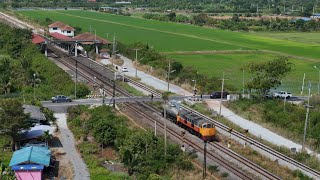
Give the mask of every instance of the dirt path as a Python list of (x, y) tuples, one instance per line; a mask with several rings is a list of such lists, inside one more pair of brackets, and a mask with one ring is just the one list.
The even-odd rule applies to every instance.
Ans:
[(84, 162), (80, 155), (77, 151), (75, 146), (74, 137), (72, 133), (68, 128), (66, 120), (66, 114), (62, 113), (56, 113), (53, 115), (57, 118), (57, 122), (59, 129), (61, 133), (60, 140), (62, 144), (63, 148), (70, 160), (73, 166), (74, 170), (74, 175), (73, 179), (78, 180), (90, 180), (90, 175), (85, 163)]

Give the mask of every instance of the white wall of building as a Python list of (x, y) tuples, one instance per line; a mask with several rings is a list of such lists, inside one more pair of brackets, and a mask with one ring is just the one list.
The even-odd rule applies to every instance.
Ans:
[(66, 36), (73, 37), (74, 37), (74, 31), (69, 31), (63, 30), (63, 31), (59, 28), (49, 28), (49, 33), (55, 33), (55, 32)]

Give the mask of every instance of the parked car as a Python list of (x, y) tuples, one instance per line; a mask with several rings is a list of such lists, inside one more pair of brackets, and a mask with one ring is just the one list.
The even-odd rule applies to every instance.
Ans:
[[(217, 98), (221, 98), (221, 91), (216, 91), (218, 92), (212, 92), (214, 93), (210, 94), (210, 98), (213, 99)], [(230, 94), (226, 91), (224, 91), (222, 95), (222, 98), (227, 98), (227, 94), (228, 95)]]
[(62, 95), (58, 95), (56, 96), (51, 98), (51, 100), (53, 103), (66, 102), (71, 102), (72, 101), (69, 97)]
[(128, 72), (128, 69), (126, 67), (122, 67), (121, 71), (122, 69), (122, 72)]
[(288, 92), (284, 91), (280, 91), (280, 92), (273, 93), (273, 97), (276, 98), (287, 98), (287, 99), (292, 97), (292, 94)]

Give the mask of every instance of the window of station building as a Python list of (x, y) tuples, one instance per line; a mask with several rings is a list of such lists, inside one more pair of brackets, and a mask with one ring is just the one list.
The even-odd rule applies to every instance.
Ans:
[(67, 31), (67, 33), (71, 33), (71, 31)]
[(53, 30), (57, 30), (57, 28), (52, 28)]

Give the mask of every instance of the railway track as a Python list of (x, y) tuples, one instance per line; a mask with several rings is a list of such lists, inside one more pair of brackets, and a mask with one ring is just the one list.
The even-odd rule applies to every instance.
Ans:
[[(217, 143), (209, 143), (209, 145), (218, 150), (228, 155), (248, 169), (257, 173), (256, 175), (265, 179), (280, 179), (280, 178), (269, 172), (252, 162), (236, 153)], [(79, 75), (88, 80), (89, 82), (98, 84), (97, 79), (102, 83), (112, 87), (114, 83), (110, 80), (107, 80), (106, 76), (102, 75), (91, 68), (83, 64), (78, 62), (77, 65), (79, 70), (82, 70), (86, 72), (78, 71)], [(243, 179), (254, 179), (248, 176), (246, 172), (237, 167), (235, 167), (220, 157), (214, 154), (215, 153), (208, 152), (208, 157), (211, 158), (230, 171), (239, 177)], [(143, 116), (147, 119), (154, 122), (154, 119), (149, 116), (145, 114), (141, 107), (143, 107), (154, 113), (161, 114), (158, 109), (153, 106), (143, 103), (136, 103), (140, 106), (137, 109), (133, 104), (126, 103), (126, 107), (134, 111)], [(57, 48), (53, 47), (48, 48), (53, 51), (59, 56), (55, 57), (63, 64), (72, 70), (76, 71), (75, 64), (75, 59), (71, 57), (67, 56)], [(134, 81), (128, 78), (127, 77), (127, 81), (146, 90), (151, 89), (151, 88), (146, 87), (142, 84)], [(134, 98), (131, 94), (124, 90), (116, 86), (116, 91), (126, 96)], [(202, 146), (196, 143), (188, 142), (192, 147), (199, 151), (203, 151)], [(169, 129), (171, 135), (181, 140), (181, 136), (173, 131), (172, 129)], [(159, 92), (153, 90), (150, 92), (157, 96), (162, 96)], [(105, 91), (112, 95), (112, 90), (105, 88)], [(158, 124), (163, 127), (162, 121), (158, 120)], [(69, 59), (67, 61), (63, 59), (63, 58)], [(93, 77), (96, 77), (96, 80), (93, 80)], [(104, 68), (106, 67), (100, 66)]]
[[(262, 143), (251, 138), (246, 136), (238, 131), (233, 130), (232, 129), (231, 134), (240, 139), (272, 155), (277, 158), (295, 166), (301, 170), (308, 173), (315, 178), (319, 179), (320, 177), (320, 172), (317, 171), (293, 159), (289, 157), (288, 157), (281, 153), (276, 151), (269, 147), (263, 144)], [(230, 132), (230, 128), (227, 126), (200, 113), (190, 108), (183, 105), (181, 105), (181, 108), (192, 112), (198, 115), (203, 118), (208, 120), (214, 123), (216, 127), (217, 127), (226, 132)]]

